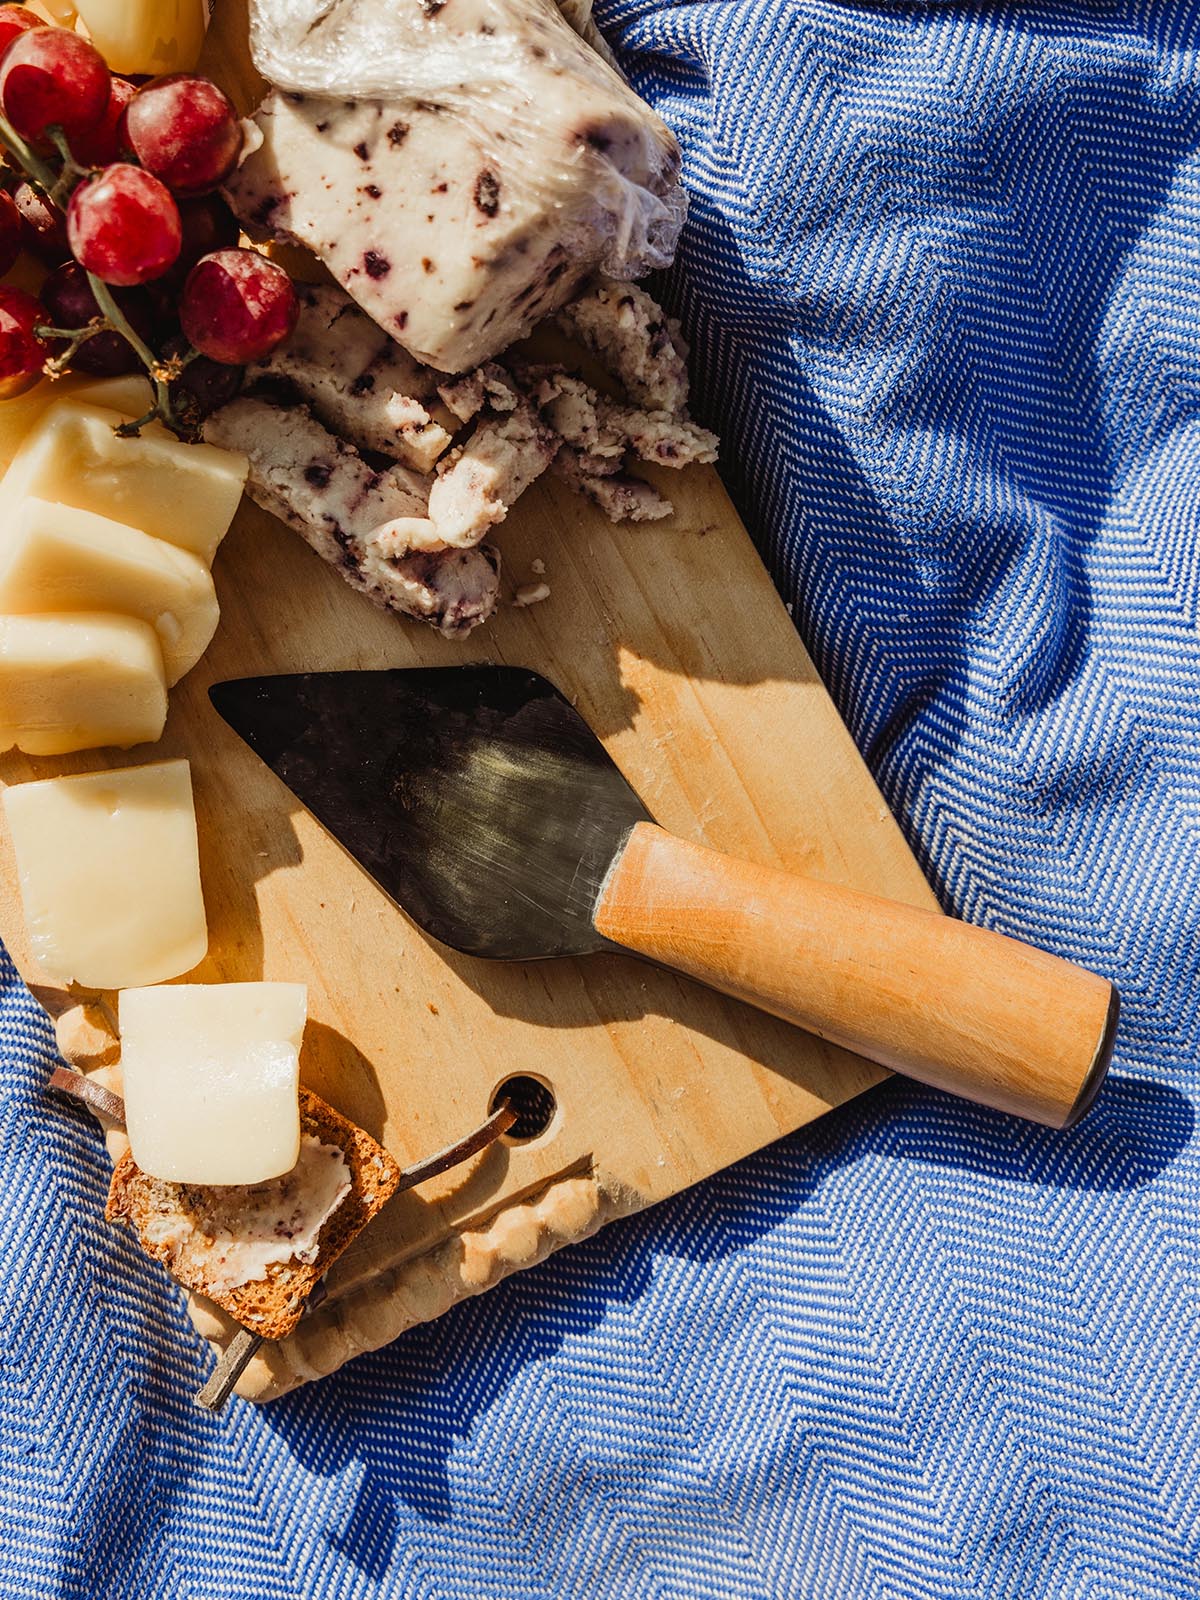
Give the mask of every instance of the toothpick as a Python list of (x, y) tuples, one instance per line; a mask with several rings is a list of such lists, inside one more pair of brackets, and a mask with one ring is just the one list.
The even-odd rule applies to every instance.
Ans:
[(246, 1328), (240, 1328), (220, 1357), (209, 1379), (193, 1398), (194, 1406), (212, 1413), (220, 1411), (233, 1392), (243, 1372), (265, 1341), (263, 1337)]
[[(517, 1112), (506, 1102), (484, 1123), (469, 1135), (402, 1171), (396, 1192), (403, 1192), (461, 1163), (484, 1149), (510, 1129), (517, 1120)], [(219, 1412), (234, 1391), (238, 1380), (265, 1340), (243, 1326), (223, 1351), (209, 1379), (194, 1397), (194, 1405), (211, 1413)], [(320, 1282), (310, 1298), (308, 1309), (312, 1309), (325, 1295), (324, 1283)]]

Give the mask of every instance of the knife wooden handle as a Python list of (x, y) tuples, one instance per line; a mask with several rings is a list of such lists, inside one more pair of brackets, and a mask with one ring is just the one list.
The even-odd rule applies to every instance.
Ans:
[(594, 922), (601, 934), (629, 950), (688, 975), (908, 1076), (967, 1098), (1055, 1127), (1068, 1127), (1087, 1110), (1108, 1072), (1119, 1002), (1110, 982), (1051, 954), (952, 918), (733, 858), (679, 839), (649, 822), (636, 825), (601, 894)]

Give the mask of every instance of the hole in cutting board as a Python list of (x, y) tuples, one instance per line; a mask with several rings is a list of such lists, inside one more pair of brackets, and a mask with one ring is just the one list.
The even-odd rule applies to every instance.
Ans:
[(504, 1136), (505, 1142), (528, 1142), (539, 1137), (549, 1128), (557, 1112), (557, 1103), (550, 1085), (544, 1080), (533, 1075), (521, 1074), (505, 1079), (494, 1092), (489, 1105), (489, 1114), (494, 1113), (505, 1100), (517, 1114), (517, 1120)]

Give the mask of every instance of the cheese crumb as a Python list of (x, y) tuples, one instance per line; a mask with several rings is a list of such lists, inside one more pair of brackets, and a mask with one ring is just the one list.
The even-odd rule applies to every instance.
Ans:
[(537, 583), (529, 583), (521, 586), (517, 589), (513, 604), (515, 608), (528, 607), (546, 600), (550, 594), (550, 586), (542, 581)]

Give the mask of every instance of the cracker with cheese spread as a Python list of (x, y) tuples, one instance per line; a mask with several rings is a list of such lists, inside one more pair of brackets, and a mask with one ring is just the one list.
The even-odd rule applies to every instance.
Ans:
[(208, 1297), (244, 1327), (266, 1339), (282, 1339), (294, 1330), (318, 1281), (396, 1190), (401, 1174), (397, 1163), (373, 1138), (306, 1088), (300, 1087), (301, 1155), (295, 1169), (279, 1178), (246, 1186), (208, 1186), (176, 1183), (149, 1177), (127, 1152), (114, 1170), (106, 1210), (107, 1220), (129, 1224), (145, 1251), (185, 1287)]

